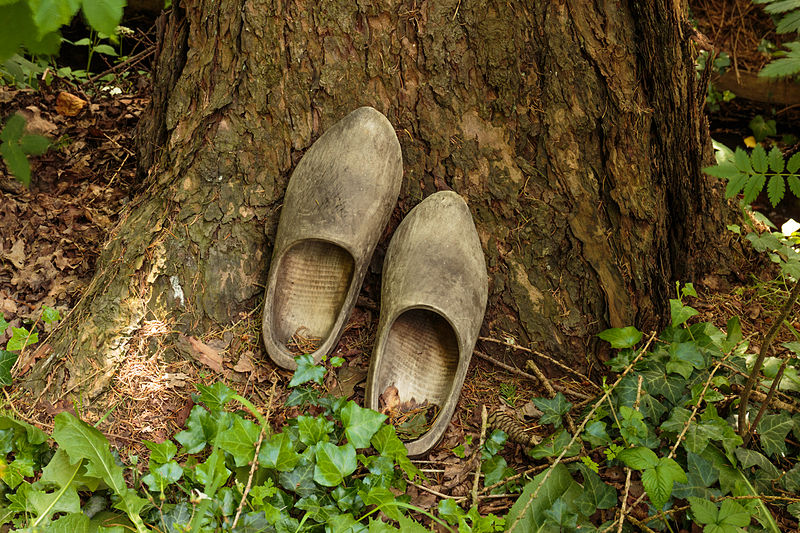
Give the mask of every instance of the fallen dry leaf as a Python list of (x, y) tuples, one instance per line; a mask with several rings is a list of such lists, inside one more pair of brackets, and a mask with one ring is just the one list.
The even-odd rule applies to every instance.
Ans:
[(71, 117), (75, 116), (86, 106), (87, 102), (80, 98), (69, 93), (63, 91), (58, 94), (56, 105), (56, 110), (60, 115)]
[(240, 357), (238, 363), (232, 368), (237, 372), (246, 373), (256, 370), (252, 362), (253, 351), (245, 351)]
[(341, 367), (337, 373), (337, 382), (335, 392), (338, 396), (345, 398), (350, 398), (354, 393), (356, 385), (366, 379), (367, 369), (358, 367)]
[(18, 112), (25, 117), (27, 122), (26, 128), (26, 132), (32, 134), (44, 135), (46, 136), (54, 132), (58, 128), (55, 124), (41, 117), (41, 110), (35, 106), (30, 106)]
[(381, 402), (385, 408), (381, 409), (381, 413), (385, 414), (389, 412), (393, 411), (399, 406), (400, 402), (398, 393), (398, 389), (393, 385), (389, 385), (380, 397)]
[(24, 240), (20, 238), (14, 244), (9, 252), (3, 252), (4, 258), (10, 261), (15, 267), (19, 269), (23, 268), (25, 260), (25, 255), (24, 250), (25, 244)]
[(189, 346), (182, 346), (184, 352), (196, 359), (199, 362), (209, 367), (216, 372), (223, 373), (222, 356), (218, 351), (194, 337), (189, 336), (179, 335), (179, 341)]

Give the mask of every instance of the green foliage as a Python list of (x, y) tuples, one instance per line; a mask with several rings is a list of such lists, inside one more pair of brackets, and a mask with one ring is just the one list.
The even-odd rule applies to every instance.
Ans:
[[(6, 344), (5, 350), (0, 350), (0, 386), (6, 386), (12, 384), (11, 370), (19, 357), (19, 353), (28, 346), (32, 345), (38, 342), (38, 333), (35, 329), (35, 324), (29, 328), (21, 327), (12, 327), (12, 334)], [(45, 305), (42, 309), (42, 313), (41, 320), (47, 324), (51, 324), (57, 321), (61, 318), (57, 310)], [(4, 333), (10, 327), (3, 316), (4, 315), (0, 315), (0, 334)]]
[[(753, 4), (763, 4), (765, 13), (771, 14), (776, 23), (776, 32), (780, 34), (789, 33), (800, 33), (800, 2), (796, 0), (753, 0)], [(772, 52), (773, 57), (777, 57), (762, 69), (758, 76), (770, 78), (776, 78), (800, 74), (800, 40), (784, 43), (789, 52), (780, 51)]]
[(777, 135), (777, 125), (775, 120), (773, 119), (766, 120), (762, 115), (757, 115), (749, 122), (748, 126), (751, 130), (756, 141), (760, 142), (764, 141), (767, 137), (773, 137)]
[(15, 114), (8, 119), (0, 134), (0, 153), (9, 171), (15, 178), (26, 186), (30, 186), (31, 176), (31, 171), (29, 162), (27, 158), (28, 155), (42, 155), (50, 146), (50, 141), (43, 136), (25, 133), (26, 120), (20, 115)]
[(743, 204), (750, 205), (768, 182), (768, 197), (773, 206), (777, 205), (783, 198), (787, 187), (796, 197), (800, 198), (800, 176), (798, 172), (800, 168), (800, 153), (793, 155), (787, 162), (778, 147), (773, 147), (769, 153), (759, 144), (749, 154), (739, 147), (733, 153), (733, 158), (718, 158), (718, 164), (703, 169), (708, 175), (728, 180), (726, 191), (726, 198), (731, 198), (743, 192)]
[(0, 35), (0, 62), (4, 62), (23, 49), (34, 55), (51, 55), (57, 53), (61, 40), (59, 28), (70, 23), (80, 9), (89, 25), (95, 30), (112, 36), (122, 16), (126, 0), (3, 0), (0, 3), (0, 25), (4, 28)]
[[(440, 501), (437, 516), (410, 505), (403, 493), (409, 479), (421, 478), (421, 472), (408, 460), (406, 449), (382, 414), (357, 406), (354, 402), (325, 396), (305, 396), (310, 401), (299, 404), (305, 411), (275, 434), (250, 402), (219, 382), (210, 386), (198, 385), (199, 395), (184, 430), (171, 439), (161, 443), (145, 442), (151, 453), (146, 472), (134, 487), (126, 485), (123, 470), (102, 433), (66, 412), (56, 416), (52, 439), (58, 447), (51, 451), (47, 435), (33, 426), (0, 416), (0, 445), (4, 445), (0, 459), (0, 477), (7, 487), (0, 508), (17, 528), (28, 530), (67, 531), (115, 531), (109, 524), (127, 524), (123, 530), (188, 532), (225, 531), (428, 531), (407, 513), (409, 509), (428, 517), (447, 531), (489, 532), (502, 530), (504, 520), (493, 515), (481, 516), (476, 507), (465, 511), (451, 500)], [(502, 435), (492, 435), (484, 450), (486, 459), (494, 459), (505, 441)], [(313, 381), (319, 373), (304, 359), (298, 367), (301, 382)], [(90, 512), (92, 498), (78, 497), (90, 493), (109, 503), (102, 513)], [(259, 420), (257, 424), (230, 406), (240, 404)], [(234, 526), (238, 508), (242, 513)], [(386, 517), (382, 522), (378, 510)]]
[[(580, 453), (579, 441), (589, 448), (588, 456), (575, 465), (551, 467), (550, 477), (541, 474), (525, 486), (524, 491), (505, 520), (511, 531), (544, 531), (580, 528), (596, 510), (617, 506), (621, 493), (604, 481), (607, 468), (627, 467), (633, 471), (633, 479), (640, 482), (651, 505), (651, 518), (643, 522), (653, 529), (688, 530), (688, 518), (693, 520), (707, 531), (734, 532), (756, 520), (767, 530), (779, 531), (767, 507), (756, 497), (800, 489), (800, 470), (782, 458), (795, 457), (800, 451), (789, 436), (798, 426), (800, 419), (787, 413), (767, 411), (755, 431), (759, 451), (748, 449), (732, 425), (732, 408), (721, 402), (729, 393), (733, 384), (745, 381), (740, 375), (720, 371), (720, 362), (732, 368), (746, 368), (747, 348), (738, 319), (729, 319), (726, 332), (707, 322), (692, 323), (699, 313), (682, 300), (697, 295), (693, 286), (677, 286), (677, 298), (670, 300), (671, 322), (644, 354), (631, 348), (641, 340), (641, 335), (623, 334), (623, 328), (607, 330), (598, 335), (620, 351), (607, 363), (617, 371), (628, 373), (615, 384), (604, 388), (607, 395), (587, 414), (577, 439), (562, 427), (528, 452), (532, 458), (565, 457)], [(556, 400), (533, 400), (552, 419), (560, 419), (565, 413)], [(672, 513), (667, 524), (665, 517), (652, 518), (658, 511), (671, 509), (687, 498), (692, 502), (691, 513)], [(732, 501), (730, 497), (749, 497), (753, 500)], [(595, 462), (598, 456), (607, 458), (604, 464)]]

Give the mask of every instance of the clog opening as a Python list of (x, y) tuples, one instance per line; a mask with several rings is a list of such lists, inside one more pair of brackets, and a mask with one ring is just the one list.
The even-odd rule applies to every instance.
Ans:
[(277, 341), (296, 354), (313, 352), (328, 338), (342, 309), (353, 277), (354, 261), (349, 252), (331, 242), (307, 240), (293, 245), (283, 256), (277, 273), (272, 317), (273, 331)]
[(451, 394), (459, 359), (457, 336), (448, 321), (438, 314), (428, 309), (412, 309), (404, 312), (396, 319), (387, 335), (376, 382), (379, 394), (383, 394), (387, 387), (394, 385), (397, 389), (399, 401), (406, 402), (413, 399), (418, 403), (428, 402), (442, 408)]

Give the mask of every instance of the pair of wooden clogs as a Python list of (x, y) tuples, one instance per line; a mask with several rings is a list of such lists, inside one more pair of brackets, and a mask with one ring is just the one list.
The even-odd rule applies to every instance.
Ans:
[[(263, 322), (265, 348), (274, 362), (289, 370), (297, 367), (289, 344), (298, 339), (318, 339), (311, 347), (315, 362), (333, 351), (355, 303), (375, 247), (398, 198), (402, 179), (401, 148), (389, 120), (373, 108), (363, 106), (346, 116), (324, 133), (299, 161), (287, 187), (268, 276)], [(485, 311), (488, 290), (485, 261), (474, 223), (464, 200), (453, 191), (432, 194), (415, 207), (400, 224), (390, 242), (383, 267), (380, 319), (366, 385), (366, 406), (378, 410), (379, 396), (395, 386), (398, 401), (434, 404), (441, 409), (427, 432), (406, 445), (410, 455), (426, 453), (441, 438), (453, 414)]]

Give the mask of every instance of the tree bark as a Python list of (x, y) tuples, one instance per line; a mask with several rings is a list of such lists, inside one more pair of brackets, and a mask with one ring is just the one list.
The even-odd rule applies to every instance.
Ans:
[(674, 280), (690, 281), (720, 262), (721, 204), (700, 169), (709, 143), (702, 113), (703, 93), (696, 80), (685, 7), (671, 1), (594, 3), (449, 0), (400, 2), (203, 0), (178, 3), (162, 21), (150, 112), (139, 126), (140, 168), (145, 189), (103, 248), (95, 277), (84, 298), (49, 340), (49, 350), (28, 375), (27, 386), (50, 395), (84, 389), (90, 398), (103, 391), (130, 347), (129, 339), (149, 321), (162, 321), (174, 331), (196, 334), (224, 326), (258, 310), (283, 192), (292, 169), (302, 154), (324, 130), (357, 106), (370, 105), (383, 112), (395, 126), (404, 154), (404, 184), (395, 220), (432, 191), (451, 188), (466, 198), (480, 234), (490, 274), (490, 297), (484, 333), (511, 336), (583, 369), (599, 354), (595, 334), (608, 327), (634, 325), (647, 331), (662, 325)]

